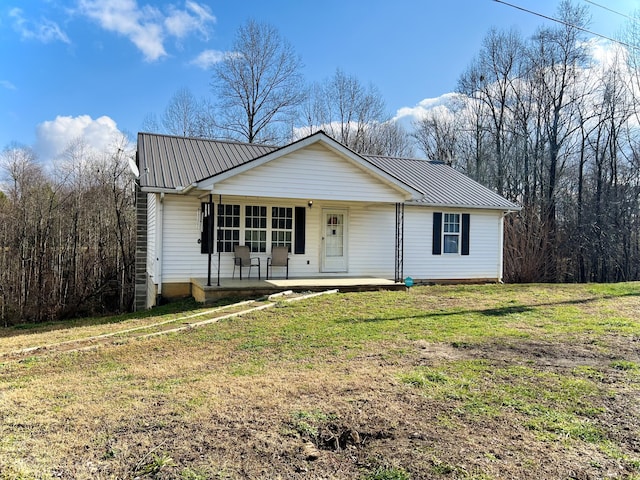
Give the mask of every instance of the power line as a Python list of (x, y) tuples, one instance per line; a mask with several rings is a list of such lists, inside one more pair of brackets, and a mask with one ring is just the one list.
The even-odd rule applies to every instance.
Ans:
[(588, 34), (602, 38), (621, 45), (630, 49), (636, 50), (640, 50), (640, 48), (638, 47), (602, 34), (598, 33), (568, 22), (527, 9), (523, 7), (506, 2), (502, 0), (494, 0), (494, 1), (536, 16), (582, 31)]
[(633, 21), (638, 22), (639, 20), (638, 18), (619, 12), (610, 8), (606, 6), (595, 2), (591, 0), (584, 0), (585, 2), (618, 15)]

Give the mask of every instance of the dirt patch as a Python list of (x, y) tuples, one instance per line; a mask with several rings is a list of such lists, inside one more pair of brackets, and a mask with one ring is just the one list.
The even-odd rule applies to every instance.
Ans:
[[(363, 479), (382, 469), (407, 472), (411, 479), (580, 479), (629, 478), (640, 475), (640, 386), (638, 334), (542, 336), (523, 338), (462, 335), (450, 342), (430, 342), (428, 331), (434, 321), (411, 308), (408, 314), (384, 310), (390, 298), (410, 303), (411, 296), (384, 297), (376, 307), (370, 296), (358, 297), (357, 314), (373, 303), (375, 308), (361, 316), (378, 320), (365, 325), (347, 311), (341, 321), (324, 320), (337, 304), (311, 303), (298, 309), (279, 308), (202, 329), (185, 330), (175, 335), (131, 339), (117, 346), (108, 341), (94, 351), (27, 357), (18, 362), (2, 359), (0, 369), (0, 479), (216, 479)], [(480, 306), (492, 318), (514, 316), (514, 322), (525, 322), (520, 308), (505, 309), (483, 294)], [(323, 337), (335, 330), (345, 333), (339, 341), (325, 342)], [(414, 330), (395, 329), (409, 313)], [(310, 340), (311, 329), (320, 322), (327, 328)], [(372, 334), (363, 342), (351, 342), (351, 337), (364, 332)], [(547, 399), (532, 398), (546, 393), (536, 382), (550, 387)], [(461, 306), (469, 301), (451, 296), (450, 303)], [(279, 348), (285, 342), (306, 348)], [(568, 398), (576, 404), (556, 408)], [(342, 297), (339, 302), (349, 305), (352, 297)], [(429, 299), (436, 305), (442, 305), (439, 298)], [(468, 377), (462, 366), (471, 365)], [(268, 328), (281, 320), (281, 328)], [(405, 379), (415, 373), (415, 382)]]
[[(401, 468), (415, 479), (442, 478), (511, 478), (579, 479), (622, 478), (637, 472), (633, 464), (607, 454), (588, 442), (541, 440), (536, 432), (526, 427), (523, 416), (506, 409), (504, 414), (481, 416), (459, 411), (459, 403), (436, 401), (395, 380), (397, 367), (372, 367), (365, 359), (352, 361), (348, 374), (330, 369), (315, 370), (311, 375), (284, 372), (258, 383), (243, 378), (233, 389), (219, 385), (214, 400), (203, 404), (187, 418), (160, 401), (127, 417), (105, 421), (101, 436), (87, 435), (85, 444), (56, 471), (59, 478), (134, 478), (180, 478), (186, 469), (207, 474), (204, 478), (324, 478), (347, 479), (358, 478), (380, 467)], [(635, 391), (622, 389), (601, 406), (606, 410), (597, 420), (628, 457), (638, 452), (639, 415)], [(140, 473), (162, 454), (173, 461), (152, 475)], [(292, 417), (299, 412), (310, 412), (311, 417), (304, 428)], [(623, 380), (613, 371), (602, 380), (610, 386), (619, 385)], [(416, 365), (420, 364), (420, 355), (416, 352)]]

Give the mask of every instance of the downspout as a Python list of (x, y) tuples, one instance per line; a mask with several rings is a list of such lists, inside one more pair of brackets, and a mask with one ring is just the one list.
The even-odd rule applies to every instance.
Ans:
[(163, 242), (163, 222), (164, 210), (163, 205), (165, 193), (160, 193), (160, 197), (158, 205), (156, 228), (156, 252), (158, 256), (156, 258), (156, 279), (158, 287), (156, 297), (156, 306), (160, 305), (162, 297), (162, 269), (164, 245)]
[(208, 265), (207, 286), (211, 286), (211, 271), (212, 255), (213, 251), (212, 247), (213, 239), (213, 226), (212, 222), (215, 217), (213, 213), (213, 207), (212, 194), (209, 194), (208, 209), (209, 214), (209, 218), (207, 223), (208, 257)]
[[(217, 285), (219, 288), (220, 284), (220, 274), (221, 254), (221, 250), (218, 246), (217, 248), (218, 257), (217, 274)], [(217, 238), (220, 238), (220, 226), (218, 221), (218, 233)], [(219, 197), (219, 206), (222, 205), (222, 198), (220, 194)], [(214, 218), (215, 218), (217, 222), (217, 214)]]
[(404, 227), (405, 203), (396, 203), (395, 206), (396, 221), (395, 238), (395, 268), (394, 281), (399, 282), (403, 281), (404, 273)]

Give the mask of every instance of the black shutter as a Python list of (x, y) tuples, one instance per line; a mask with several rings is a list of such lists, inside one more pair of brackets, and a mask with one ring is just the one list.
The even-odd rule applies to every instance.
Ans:
[(294, 240), (294, 254), (305, 254), (306, 227), (306, 207), (295, 207)]
[(441, 244), (442, 232), (441, 234), (442, 226), (442, 213), (438, 212), (433, 212), (433, 230), (432, 253), (434, 255), (440, 255), (442, 252)]
[(469, 255), (470, 233), (470, 214), (462, 214), (462, 233), (461, 231), (462, 236), (461, 255)]
[(214, 235), (214, 215), (209, 210), (209, 205), (206, 201), (201, 204), (201, 214), (202, 218), (201, 235), (200, 241), (201, 249), (201, 254), (209, 254), (209, 244), (210, 238), (213, 243)]

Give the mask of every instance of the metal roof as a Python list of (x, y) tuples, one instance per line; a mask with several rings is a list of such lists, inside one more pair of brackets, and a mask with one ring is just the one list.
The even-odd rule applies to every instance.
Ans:
[(216, 141), (204, 139), (145, 133), (138, 133), (138, 165), (140, 173), (140, 186), (152, 189), (176, 189), (185, 188), (196, 182), (223, 172), (274, 151), (277, 147), (226, 141)]
[(443, 163), (418, 159), (402, 158), (382, 156), (361, 155), (366, 159), (380, 168), (423, 193), (423, 197), (410, 203), (447, 207), (484, 208), (515, 210), (520, 210), (520, 206), (506, 199), (462, 173)]
[[(140, 186), (149, 190), (174, 190), (179, 191), (197, 182), (222, 173), (281, 149), (271, 146), (234, 142), (181, 137), (146, 133), (138, 133), (138, 165), (140, 172)], [(411, 203), (441, 207), (482, 208), (510, 210), (520, 210), (519, 206), (513, 203), (442, 162), (384, 156), (358, 155), (369, 163), (402, 183), (422, 193), (423, 197)], [(326, 135), (322, 131), (313, 135)]]

